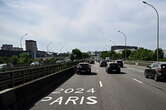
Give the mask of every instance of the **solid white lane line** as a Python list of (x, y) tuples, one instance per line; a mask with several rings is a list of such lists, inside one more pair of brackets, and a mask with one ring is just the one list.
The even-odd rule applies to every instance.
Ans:
[(103, 85), (101, 81), (99, 81), (100, 88), (101, 87), (103, 87)]
[(143, 84), (143, 82), (134, 78), (132, 79), (136, 81), (139, 83)]

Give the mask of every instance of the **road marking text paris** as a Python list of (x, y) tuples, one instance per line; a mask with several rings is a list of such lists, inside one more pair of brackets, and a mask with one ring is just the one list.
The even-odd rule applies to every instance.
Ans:
[(80, 105), (84, 104), (91, 105), (96, 104), (98, 103), (97, 98), (97, 97), (92, 95), (88, 96), (82, 96), (84, 95), (78, 96), (73, 95), (74, 94), (89, 94), (87, 93), (94, 94), (96, 92), (94, 88), (84, 90), (86, 89), (82, 88), (75, 88), (77, 89), (69, 88), (65, 89), (63, 88), (59, 88), (57, 89), (53, 92), (50, 94), (52, 95), (63, 94), (63, 95), (66, 94), (73, 94), (70, 96), (66, 98), (65, 98), (62, 96), (60, 96), (56, 98), (49, 96), (45, 97), (40, 101), (43, 102), (49, 102), (48, 106), (49, 105), (57, 104), (60, 105), (64, 104), (65, 105), (69, 104), (78, 105), (78, 104)]

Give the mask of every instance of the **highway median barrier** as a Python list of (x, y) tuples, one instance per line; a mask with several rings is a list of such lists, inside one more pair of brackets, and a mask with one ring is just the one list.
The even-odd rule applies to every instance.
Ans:
[(155, 62), (156, 61), (125, 61), (125, 64), (133, 65), (140, 66), (147, 66)]

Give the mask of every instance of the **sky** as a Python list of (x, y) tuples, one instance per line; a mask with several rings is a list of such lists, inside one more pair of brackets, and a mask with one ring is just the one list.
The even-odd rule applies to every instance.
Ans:
[[(120, 30), (125, 33), (127, 37), (127, 45), (142, 47), (150, 49), (156, 49), (156, 14), (154, 10), (150, 7), (145, 4), (143, 4), (141, 0), (0, 0), (0, 47), (3, 44), (12, 44), (15, 46), (20, 47), (20, 41), (21, 37), (28, 33), (28, 35), (24, 38), (22, 42), (23, 46), (25, 46), (24, 40), (29, 39), (37, 41), (38, 49), (40, 50), (58, 52), (66, 52), (70, 51), (76, 47), (82, 51), (93, 51), (110, 50), (110, 45), (124, 45), (124, 36), (116, 31)], [(159, 12), (160, 16), (160, 47), (166, 50), (166, 6), (166, 0), (145, 0), (149, 3), (152, 4), (156, 7)]]

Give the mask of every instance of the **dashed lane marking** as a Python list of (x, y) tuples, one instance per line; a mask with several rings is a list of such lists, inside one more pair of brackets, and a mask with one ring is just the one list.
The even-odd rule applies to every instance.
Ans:
[(141, 84), (143, 84), (143, 82), (134, 78), (131, 78)]
[(101, 81), (99, 81), (100, 88), (101, 87), (103, 87), (103, 85)]

